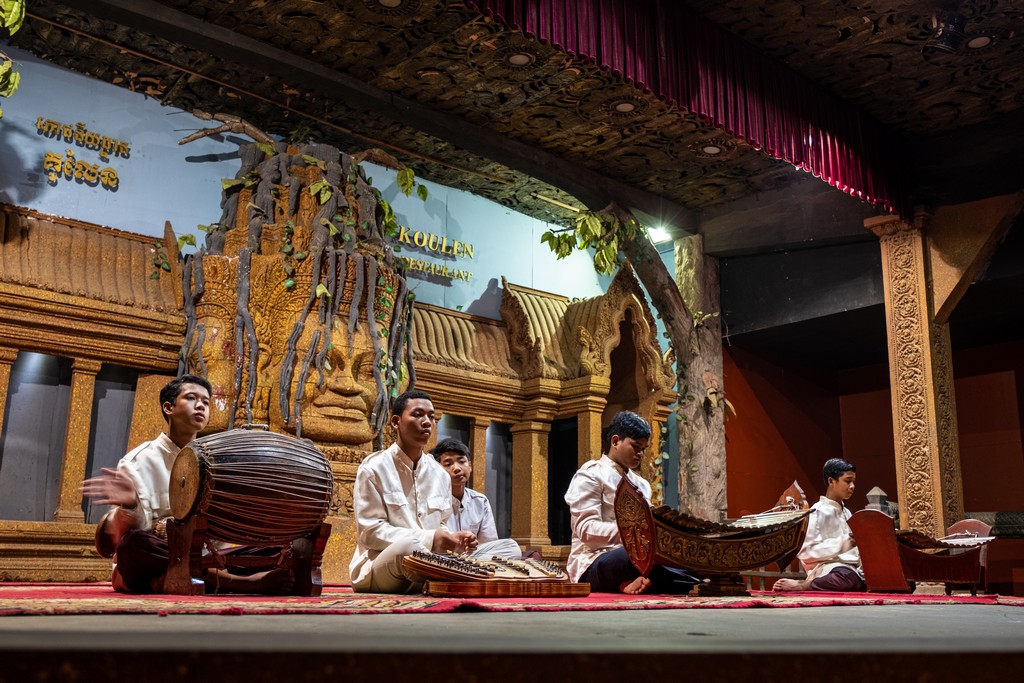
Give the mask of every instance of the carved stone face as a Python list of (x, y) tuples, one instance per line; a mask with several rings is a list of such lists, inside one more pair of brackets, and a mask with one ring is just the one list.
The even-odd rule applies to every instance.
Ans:
[[(280, 364), (273, 374), (272, 395), (269, 405), (269, 421), (273, 431), (296, 432), (294, 415), (301, 415), (301, 436), (322, 444), (364, 445), (370, 443), (376, 434), (369, 417), (378, 394), (374, 371), (375, 354), (369, 329), (365, 321), (355, 332), (350, 355), (346, 315), (335, 321), (329, 342), (322, 386), (315, 362), (311, 362), (303, 379), (302, 367), (315, 331), (322, 328), (314, 309), (309, 315), (296, 347), (296, 361), (289, 388), (290, 424), (285, 424), (280, 404)], [(285, 357), (288, 336), (298, 316), (294, 316), (285, 333), (278, 336), (271, 356), (277, 359)], [(296, 399), (301, 385), (302, 395), (296, 411)]]

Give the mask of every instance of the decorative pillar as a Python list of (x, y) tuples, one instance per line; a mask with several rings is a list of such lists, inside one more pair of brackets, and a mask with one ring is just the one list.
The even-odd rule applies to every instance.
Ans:
[(490, 419), (471, 417), (470, 422), (469, 448), (474, 462), (472, 476), (468, 486), (479, 493), (485, 493), (485, 486), (487, 466), (487, 433), (490, 423)]
[(511, 427), (512, 441), (512, 518), (511, 535), (527, 551), (551, 544), (548, 528), (548, 438), (551, 427), (550, 423), (532, 421), (515, 424)]
[(96, 377), (103, 362), (95, 360), (75, 359), (73, 363), (68, 417), (66, 426), (59, 498), (53, 521), (62, 522), (76, 522), (81, 523), (85, 521), (81, 505), (82, 500), (80, 485), (84, 478), (88, 454), (93, 401)]
[(602, 417), (605, 401), (601, 401), (601, 406), (590, 406), (585, 410), (577, 414), (578, 446), (578, 466), (583, 466), (587, 461), (599, 459), (602, 453), (601, 433), (602, 429)]
[(3, 434), (6, 401), (9, 388), (9, 383), (12, 366), (17, 357), (18, 350), (6, 347), (0, 347), (0, 434)]
[(935, 323), (925, 228), (929, 214), (918, 211), (913, 225), (892, 216), (866, 220), (864, 225), (880, 238), (885, 297), (900, 525), (938, 537), (945, 535), (946, 527), (963, 518), (963, 498), (948, 324)]

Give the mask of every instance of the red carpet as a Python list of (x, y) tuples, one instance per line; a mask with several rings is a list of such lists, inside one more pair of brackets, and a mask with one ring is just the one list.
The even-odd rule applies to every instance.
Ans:
[(870, 594), (841, 594), (756, 592), (750, 597), (629, 596), (614, 594), (593, 594), (586, 598), (501, 598), (473, 599), (361, 594), (354, 594), (348, 587), (328, 586), (319, 598), (222, 595), (204, 596), (131, 596), (115, 593), (108, 583), (80, 584), (11, 584), (0, 584), (0, 615), (153, 614), (372, 614), (471, 612), (621, 610), (654, 609), (789, 608), (864, 605), (967, 604), (1024, 606), (1024, 598), (989, 595), (969, 596)]

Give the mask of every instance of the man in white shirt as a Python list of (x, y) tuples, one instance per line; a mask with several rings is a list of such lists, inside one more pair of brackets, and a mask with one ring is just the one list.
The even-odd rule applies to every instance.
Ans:
[(647, 591), (659, 593), (687, 593), (699, 580), (680, 569), (655, 565), (647, 578), (642, 576), (632, 563), (621, 541), (614, 509), (616, 490), (622, 478), (627, 477), (642, 493), (649, 503), (651, 496), (650, 484), (633, 471), (639, 467), (651, 435), (650, 425), (641, 416), (624, 410), (616, 415), (602, 434), (603, 453), (600, 459), (587, 462), (575, 474), (564, 497), (571, 514), (572, 542), (567, 568), (572, 582), (590, 582), (592, 592), (620, 592), (634, 594)]
[(492, 508), (486, 496), (466, 486), (472, 474), (472, 458), (468, 446), (455, 439), (449, 438), (439, 442), (430, 452), (451, 478), (451, 490), (453, 513), (446, 526), (453, 531), (470, 531), (475, 535), (479, 545), (471, 555), (476, 558), (487, 559), (495, 555), (511, 558), (520, 559), (522, 552), (520, 546), (512, 539), (498, 539)]
[[(204, 377), (185, 375), (167, 383), (160, 392), (161, 409), (167, 422), (167, 429), (152, 441), (143, 443), (122, 458), (116, 469), (102, 468), (101, 475), (83, 481), (83, 495), (97, 500), (97, 504), (117, 506), (105, 514), (97, 528), (97, 547), (104, 556), (114, 555), (115, 563), (111, 580), (115, 590), (132, 593), (162, 593), (168, 562), (168, 548), (164, 529), (167, 519), (172, 516), (169, 497), (170, 473), (176, 456), (206, 425), (210, 416), (210, 384)], [(223, 568), (208, 569), (204, 579), (209, 588), (230, 592), (263, 593), (288, 593), (294, 581), (293, 572), (283, 569), (246, 574)], [(280, 548), (242, 550), (239, 554), (276, 554)]]
[(477, 539), (471, 531), (450, 531), (446, 524), (452, 513), (450, 477), (432, 457), (424, 457), (423, 448), (430, 441), (436, 422), (435, 410), (428, 393), (413, 390), (394, 398), (390, 423), (396, 434), (395, 444), (364, 459), (357, 470), (353, 492), (353, 502), (358, 542), (349, 568), (353, 590), (357, 592), (414, 593), (421, 589), (424, 577), (405, 569), (402, 559), (416, 551), (469, 553), (477, 548)]
[(811, 509), (805, 539), (798, 556), (807, 575), (805, 580), (778, 579), (773, 587), (775, 591), (805, 591), (860, 592), (866, 590), (858, 550), (847, 521), (852, 513), (844, 504), (854, 493), (856, 477), (856, 467), (840, 457), (827, 460), (822, 471), (826, 486), (826, 493)]

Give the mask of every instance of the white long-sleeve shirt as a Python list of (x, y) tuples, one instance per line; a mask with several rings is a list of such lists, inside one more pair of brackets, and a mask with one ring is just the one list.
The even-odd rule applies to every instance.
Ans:
[(572, 544), (566, 568), (572, 582), (576, 582), (599, 555), (622, 546), (614, 509), (616, 490), (624, 474), (639, 489), (649, 504), (651, 497), (651, 485), (638, 475), (619, 466), (605, 454), (599, 460), (587, 462), (576, 472), (565, 495), (565, 500), (569, 507), (571, 516)]
[(394, 443), (389, 449), (373, 453), (362, 462), (357, 471), (353, 491), (353, 502), (357, 536), (356, 548), (349, 569), (353, 586), (368, 584), (374, 558), (394, 542), (413, 538), (429, 551), (436, 530), (448, 528), (444, 525), (452, 513), (451, 496), (451, 481), (447, 472), (430, 456), (421, 456), (414, 469), (412, 460)]
[(143, 443), (124, 456), (119, 462), (117, 468), (125, 473), (133, 480), (138, 496), (139, 504), (131, 513), (134, 517), (137, 526), (144, 530), (151, 530), (156, 520), (171, 516), (169, 496), (170, 474), (174, 461), (181, 449), (172, 441), (166, 433), (161, 433), (156, 439)]
[(485, 495), (465, 487), (461, 501), (453, 496), (452, 501), (453, 513), (447, 524), (449, 531), (469, 531), (475, 534), (478, 542), (484, 543), (498, 539), (493, 512), (488, 499)]
[(852, 532), (847, 522), (852, 513), (843, 505), (822, 495), (818, 502), (812, 506), (805, 539), (798, 556), (809, 580), (815, 579), (827, 574), (835, 567), (846, 566), (862, 574), (859, 551), (852, 540)]

